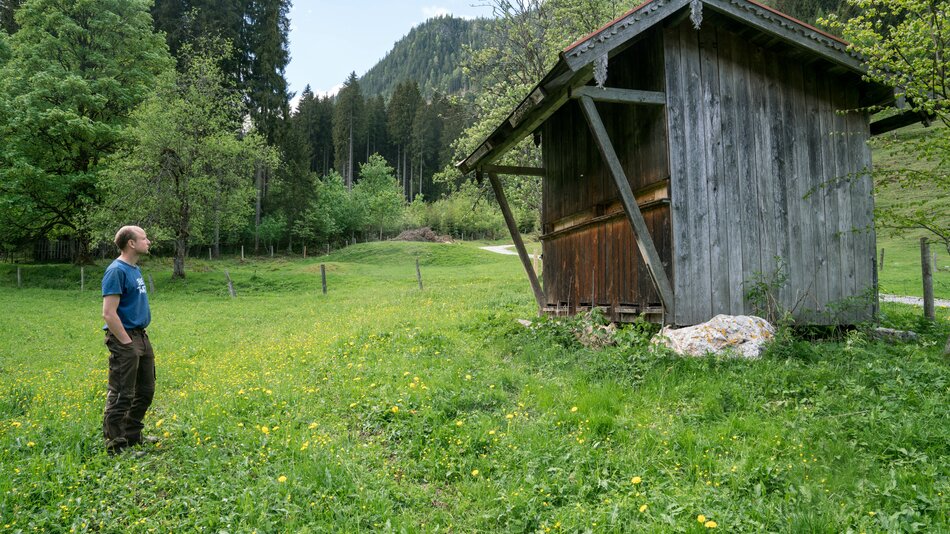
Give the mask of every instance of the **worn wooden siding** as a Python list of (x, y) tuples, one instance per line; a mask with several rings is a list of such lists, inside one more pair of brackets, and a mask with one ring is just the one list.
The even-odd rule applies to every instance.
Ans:
[[(545, 123), (542, 130), (544, 169), (542, 220), (545, 231), (543, 242), (543, 280), (547, 303), (556, 307), (586, 305), (644, 307), (658, 305), (659, 298), (637, 249), (630, 223), (623, 214), (618, 192), (597, 148), (581, 110), (575, 101), (569, 101)], [(661, 106), (597, 104), (599, 110), (632, 188), (635, 192), (669, 179), (665, 111)], [(660, 91), (664, 88), (662, 38), (658, 32), (611, 59), (606, 86)], [(646, 210), (643, 214), (668, 273), (672, 275), (669, 205), (660, 205)], [(576, 221), (574, 230), (553, 232), (555, 225), (570, 218)]]
[(675, 265), (676, 324), (696, 324), (720, 313), (753, 313), (746, 295), (757, 273), (772, 275), (784, 264), (788, 280), (779, 292), (780, 303), (788, 309), (796, 308), (796, 319), (814, 323), (853, 323), (868, 319), (874, 308), (874, 240), (870, 178), (861, 172), (870, 165), (868, 118), (863, 112), (837, 113), (858, 107), (857, 77), (833, 75), (818, 61), (807, 65), (750, 42), (718, 26), (706, 23), (698, 32), (688, 21), (663, 30), (670, 147), (673, 253)]

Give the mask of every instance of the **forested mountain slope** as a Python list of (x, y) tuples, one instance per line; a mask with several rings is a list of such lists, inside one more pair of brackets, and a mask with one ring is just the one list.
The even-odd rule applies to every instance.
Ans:
[(415, 81), (426, 98), (434, 93), (453, 94), (471, 90), (470, 81), (463, 75), (462, 66), (466, 47), (479, 48), (483, 45), (492, 22), (486, 19), (469, 20), (448, 16), (430, 18), (424, 23), (411, 29), (408, 34), (398, 41), (385, 57), (362, 76), (359, 81), (364, 95), (369, 96), (382, 95), (387, 98), (392, 94), (397, 84), (403, 81)]

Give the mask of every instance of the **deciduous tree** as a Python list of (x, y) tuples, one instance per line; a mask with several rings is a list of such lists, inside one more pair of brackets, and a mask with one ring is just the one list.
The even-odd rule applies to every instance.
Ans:
[(101, 162), (120, 146), (129, 115), (152, 91), (157, 76), (172, 66), (163, 38), (153, 32), (147, 2), (140, 0), (30, 0), (17, 11), (18, 32), (9, 38), (10, 58), (0, 70), (0, 140), (0, 236), (7, 239), (68, 235), (78, 238), (82, 246), (78, 261), (88, 261), (88, 246), (92, 237), (91, 214), (101, 200), (100, 182)]
[(114, 218), (138, 222), (159, 239), (168, 238), (174, 241), (174, 277), (184, 277), (186, 251), (194, 238), (208, 243), (212, 235), (244, 225), (250, 218), (255, 191), (251, 179), (259, 162), (272, 167), (277, 165), (276, 151), (267, 146), (262, 136), (254, 132), (241, 132), (239, 127), (244, 108), (238, 93), (228, 87), (218, 62), (222, 56), (214, 53), (188, 54), (184, 72), (169, 80), (134, 113), (135, 125), (129, 130), (132, 146), (110, 161), (109, 190), (105, 219)]

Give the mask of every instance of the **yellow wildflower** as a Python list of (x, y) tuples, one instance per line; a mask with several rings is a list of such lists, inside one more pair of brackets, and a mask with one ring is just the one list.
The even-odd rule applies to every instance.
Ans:
[(262, 426), (260, 429), (262, 433), (263, 433), (266, 435), (270, 433), (270, 430), (268, 426)]
[(642, 480), (640, 476), (635, 476), (631, 479), (631, 483), (635, 485), (639, 484), (643, 481)]
[(577, 406), (573, 406), (570, 410), (572, 413), (577, 412), (578, 408)]
[(277, 478), (279, 483), (284, 483), (287, 481), (287, 477), (283, 475), (282, 475)]
[(479, 471), (478, 469), (474, 469), (471, 473), (472, 477), (477, 476), (479, 475)]
[(709, 529), (713, 529), (717, 527), (718, 526), (716, 522), (712, 520), (711, 520), (704, 522), (704, 526)]
[(393, 414), (394, 413), (398, 413), (399, 409), (398, 406), (392, 406), (391, 410)]
[(707, 518), (703, 515), (701, 514), (697, 516), (697, 521), (702, 524), (703, 523), (705, 523), (706, 519)]
[(644, 504), (640, 506), (639, 510), (641, 513), (645, 512), (648, 508), (648, 504)]

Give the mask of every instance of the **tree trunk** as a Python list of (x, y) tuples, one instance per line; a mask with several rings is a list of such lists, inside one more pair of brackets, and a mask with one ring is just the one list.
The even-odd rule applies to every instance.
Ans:
[(173, 261), (173, 278), (185, 279), (185, 257), (187, 253), (188, 244), (187, 243), (188, 240), (186, 236), (179, 235), (175, 241), (175, 251)]
[(349, 143), (347, 176), (346, 181), (348, 190), (352, 190), (353, 180), (353, 138), (354, 134), (353, 127), (353, 117), (351, 113), (349, 124)]
[(254, 248), (255, 254), (258, 253), (259, 247), (259, 227), (261, 223), (261, 208), (262, 198), (263, 176), (262, 164), (258, 163), (255, 170), (255, 175), (257, 194), (255, 208), (255, 221), (254, 244)]

